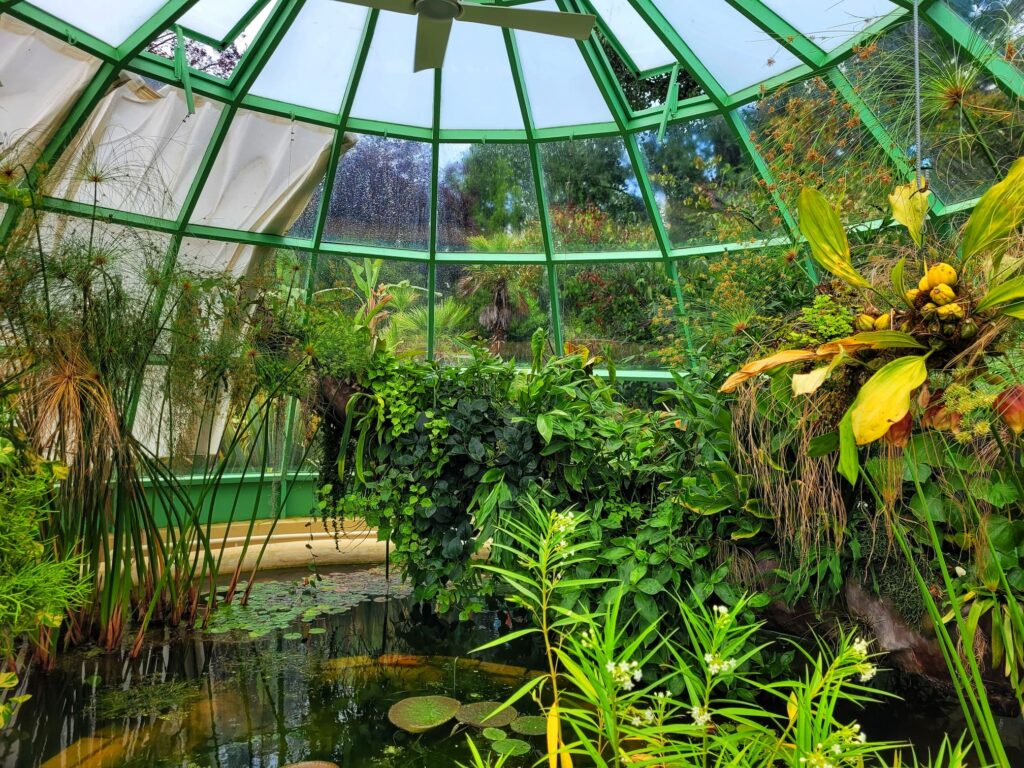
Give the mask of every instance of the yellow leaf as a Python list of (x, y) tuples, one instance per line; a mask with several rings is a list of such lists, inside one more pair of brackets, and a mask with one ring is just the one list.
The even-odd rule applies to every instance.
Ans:
[(923, 241), (923, 226), (928, 212), (930, 192), (926, 189), (920, 191), (916, 183), (909, 183), (895, 188), (889, 197), (894, 220), (906, 227), (916, 244), (920, 247)]
[(567, 751), (561, 751), (560, 756), (561, 768), (573, 768), (572, 755)]
[(812, 394), (826, 382), (842, 358), (840, 353), (827, 365), (822, 366), (804, 374), (794, 374), (792, 378), (792, 388), (794, 396)]
[(924, 349), (923, 345), (911, 335), (900, 331), (885, 330), (864, 332), (826, 343), (818, 347), (816, 351), (819, 356), (827, 356), (836, 354), (841, 351), (849, 354), (862, 349), (871, 349), (875, 350), (905, 348), (911, 348)]
[(816, 359), (820, 356), (816, 351), (795, 349), (780, 351), (761, 359), (744, 364), (738, 371), (732, 374), (720, 388), (719, 392), (730, 392), (736, 389), (740, 384), (757, 375), (773, 368), (792, 363)]
[(548, 711), (546, 728), (547, 748), (549, 763), (549, 768), (558, 768), (558, 753), (560, 738), (560, 725), (558, 711), (558, 705), (556, 700)]
[(964, 262), (983, 251), (991, 251), (993, 263), (997, 263), (1006, 249), (1009, 237), (1024, 218), (1024, 158), (1018, 158), (1013, 164), (1005, 178), (991, 187), (979, 200), (965, 228), (961, 245), (962, 258)]
[(851, 408), (851, 420), (853, 433), (858, 446), (870, 443), (886, 434), (893, 423), (899, 421), (910, 411), (910, 394), (927, 380), (926, 356), (904, 356), (891, 361), (876, 372), (862, 387)]
[(803, 189), (798, 198), (799, 223), (800, 231), (808, 240), (814, 260), (828, 271), (852, 285), (863, 287), (868, 286), (868, 281), (855, 270), (852, 264), (848, 239), (837, 212), (817, 189), (808, 187)]
[(787, 713), (789, 720), (790, 725), (795, 722), (798, 712), (798, 702), (795, 692), (791, 692), (788, 698), (787, 705)]

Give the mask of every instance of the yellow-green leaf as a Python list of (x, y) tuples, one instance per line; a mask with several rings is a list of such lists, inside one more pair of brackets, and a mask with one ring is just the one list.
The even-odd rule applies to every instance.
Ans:
[(836, 367), (843, 359), (844, 355), (840, 351), (829, 364), (812, 370), (804, 374), (794, 374), (792, 378), (792, 388), (794, 396), (813, 394), (827, 381)]
[(799, 226), (801, 232), (809, 242), (814, 260), (825, 269), (853, 286), (867, 287), (868, 283), (854, 268), (852, 264), (848, 239), (837, 212), (817, 189), (807, 187), (802, 190), (798, 198)]
[(923, 345), (912, 336), (904, 332), (888, 330), (889, 331), (870, 331), (858, 333), (852, 336), (825, 343), (817, 348), (816, 352), (820, 357), (841, 352), (849, 353), (855, 352), (860, 349), (871, 349), (875, 350), (907, 348), (912, 349), (924, 349)]
[(981, 311), (1004, 304), (1024, 299), (1024, 276), (1018, 276), (1001, 283), (990, 289), (976, 305), (976, 310)]
[(930, 192), (926, 189), (920, 191), (917, 184), (913, 182), (896, 187), (889, 197), (893, 218), (897, 222), (905, 226), (916, 244), (920, 247), (923, 241), (923, 226), (928, 213)]
[(994, 261), (998, 261), (1005, 250), (1008, 238), (1024, 219), (1024, 158), (1018, 158), (1013, 164), (1005, 178), (991, 187), (979, 200), (965, 228), (961, 245), (962, 258), (965, 262), (979, 253), (990, 251)]
[(857, 445), (863, 445), (881, 438), (895, 422), (899, 421), (909, 412), (911, 393), (923, 384), (927, 378), (926, 356), (904, 356), (890, 362), (877, 371), (862, 387), (850, 409), (850, 423)]
[(757, 375), (773, 368), (792, 363), (816, 359), (820, 356), (817, 352), (810, 350), (797, 350), (780, 351), (761, 359), (744, 364), (739, 370), (731, 375), (721, 387), (719, 391), (724, 392), (730, 392), (736, 389), (740, 384)]
[(908, 303), (906, 297), (906, 288), (904, 275), (906, 259), (904, 256), (897, 263), (891, 271), (890, 276), (893, 287), (899, 299), (905, 303)]

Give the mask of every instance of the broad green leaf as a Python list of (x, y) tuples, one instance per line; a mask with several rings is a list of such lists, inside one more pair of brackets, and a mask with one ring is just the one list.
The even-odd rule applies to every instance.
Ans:
[(1004, 304), (1024, 300), (1024, 274), (1005, 281), (991, 288), (980, 300), (976, 306), (976, 311), (981, 311)]
[(838, 472), (852, 485), (856, 484), (859, 473), (859, 457), (855, 438), (852, 427), (852, 406), (844, 416), (839, 425), (839, 440), (840, 454), (838, 464)]
[(863, 445), (874, 441), (886, 434), (893, 423), (897, 422), (910, 411), (910, 394), (923, 384), (928, 375), (925, 356), (904, 356), (889, 362), (875, 373), (861, 388), (849, 412), (852, 432), (858, 445)]
[(863, 349), (883, 350), (888, 349), (924, 349), (924, 346), (911, 335), (901, 331), (886, 330), (862, 332), (845, 338), (829, 342), (818, 347), (816, 351), (819, 356), (826, 356), (843, 351), (848, 353)]
[(546, 444), (550, 442), (553, 432), (553, 424), (550, 414), (540, 414), (537, 418), (537, 429)]
[(895, 292), (901, 301), (907, 304), (906, 295), (906, 288), (904, 275), (905, 269), (906, 258), (902, 257), (897, 263), (890, 272), (890, 280)]
[(825, 269), (853, 286), (867, 287), (869, 282), (855, 270), (852, 264), (848, 239), (838, 214), (820, 191), (810, 187), (802, 189), (798, 199), (799, 225), (801, 232), (809, 242), (814, 260)]
[(992, 252), (993, 263), (998, 261), (1006, 247), (1008, 238), (1024, 219), (1024, 158), (1018, 158), (1013, 164), (1005, 178), (991, 187), (979, 200), (965, 228), (961, 245), (962, 258), (964, 262), (978, 254), (988, 251)]
[[(889, 201), (892, 208), (893, 219), (906, 227), (917, 246), (921, 247), (923, 240), (923, 226), (928, 213), (930, 192), (926, 189), (920, 191), (915, 181), (907, 184), (896, 187), (889, 197)], [(900, 289), (901, 296), (904, 291)]]

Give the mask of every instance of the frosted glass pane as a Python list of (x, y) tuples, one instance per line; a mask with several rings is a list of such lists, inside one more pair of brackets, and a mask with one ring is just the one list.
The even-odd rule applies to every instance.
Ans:
[[(535, 126), (541, 128), (611, 121), (611, 117), (603, 98), (574, 40), (536, 33), (515, 31), (515, 35)], [(543, 10), (559, 10), (553, 1), (549, 0), (529, 7)]]
[(200, 0), (180, 18), (178, 23), (186, 29), (218, 41), (224, 40), (243, 17), (256, 5), (264, 5), (268, 0)]
[(653, 0), (662, 13), (725, 90), (730, 94), (796, 67), (800, 62), (765, 32), (722, 0), (683, 3), (678, 0)]
[(434, 78), (433, 69), (413, 73), (413, 62), (415, 45), (416, 19), (415, 15), (380, 12), (365, 66), (358, 87), (352, 110), (352, 117), (423, 127), (431, 127)]
[(308, 0), (256, 81), (251, 93), (301, 106), (336, 112), (340, 109), (365, 25), (368, 9), (333, 0)]
[(35, 0), (32, 5), (57, 17), (87, 33), (111, 45), (117, 46), (123, 42), (165, 4), (162, 0), (135, 0), (128, 2), (121, 0)]
[(830, 51), (838, 47), (879, 18), (897, 10), (897, 6), (886, 0), (841, 0), (830, 2), (819, 0), (761, 0), (768, 6), (824, 50)]
[(675, 59), (655, 33), (632, 7), (627, 0), (592, 0), (592, 4), (608, 28), (629, 55), (633, 62), (642, 70), (653, 69), (674, 63)]
[(523, 123), (503, 35), (500, 28), (469, 23), (454, 23), (444, 63), (442, 81), (441, 128), (462, 129), (523, 129)]

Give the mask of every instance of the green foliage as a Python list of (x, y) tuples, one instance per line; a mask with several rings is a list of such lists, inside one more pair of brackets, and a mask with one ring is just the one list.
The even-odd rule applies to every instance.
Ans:
[(789, 333), (787, 341), (794, 346), (815, 346), (851, 335), (854, 329), (852, 311), (830, 294), (823, 293), (816, 295), (810, 306), (802, 307), (798, 318)]

